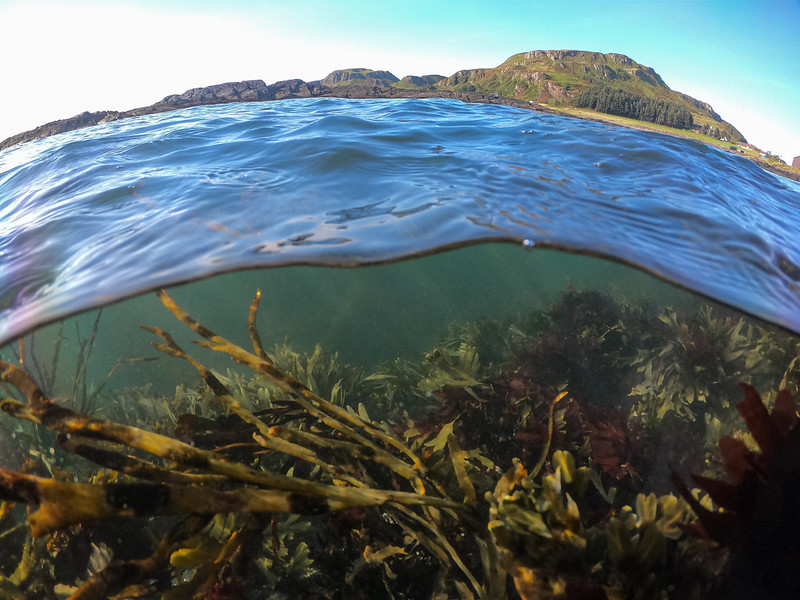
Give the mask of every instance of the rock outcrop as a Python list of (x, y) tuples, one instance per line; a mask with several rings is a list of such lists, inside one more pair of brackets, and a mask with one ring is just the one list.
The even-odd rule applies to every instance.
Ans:
[(203, 87), (193, 88), (181, 94), (169, 95), (155, 105), (167, 105), (173, 108), (179, 108), (191, 106), (217, 104), (235, 102), (242, 102), (266, 100), (270, 100), (274, 98), (265, 82), (261, 80), (249, 80), (240, 82), (231, 82)]
[(273, 83), (267, 87), (274, 100), (279, 100), (291, 98), (303, 98), (314, 97), (327, 94), (331, 91), (325, 86), (321, 85), (320, 81), (306, 82), (300, 79), (291, 79)]
[(199, 88), (193, 88), (179, 95), (170, 95), (154, 105), (154, 107), (164, 106), (173, 109), (201, 105), (278, 100), (288, 98), (302, 98), (318, 96), (329, 90), (318, 82), (306, 82), (300, 79), (291, 79), (267, 85), (263, 80), (251, 80), (239, 82), (231, 82)]
[(580, 52), (576, 50), (533, 50), (525, 53), (525, 59), (535, 59), (543, 57), (547, 57), (554, 62), (563, 60), (565, 58), (569, 58), (577, 56)]
[(96, 112), (84, 112), (69, 118), (59, 120), (47, 123), (36, 128), (10, 137), (0, 142), (0, 150), (25, 142), (47, 137), (61, 133), (95, 125), (102, 123), (116, 120), (120, 117), (120, 113), (116, 111), (100, 111)]
[(333, 88), (347, 86), (368, 86), (391, 87), (400, 80), (390, 72), (382, 70), (378, 71), (360, 68), (355, 69), (335, 70), (320, 81), (321, 85)]
[(706, 111), (713, 120), (717, 122), (723, 122), (722, 117), (717, 113), (714, 110), (710, 104), (705, 102), (700, 101), (692, 97), (682, 93), (676, 92), (689, 104), (693, 106), (702, 111)]
[(12, 136), (0, 142), (0, 150), (28, 141), (124, 118), (164, 112), (193, 106), (232, 103), (277, 100), (289, 98), (304, 98), (324, 95), (332, 91), (328, 88), (321, 85), (319, 81), (308, 82), (298, 79), (292, 79), (267, 85), (263, 80), (250, 80), (239, 82), (231, 82), (204, 87), (193, 88), (181, 94), (170, 95), (151, 105), (124, 111), (109, 111), (87, 112), (68, 118), (48, 123), (31, 130)]

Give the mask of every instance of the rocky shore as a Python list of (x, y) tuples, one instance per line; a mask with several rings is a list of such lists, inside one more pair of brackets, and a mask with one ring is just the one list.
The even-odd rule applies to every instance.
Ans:
[[(360, 99), (421, 98), (445, 98), (463, 101), (506, 105), (554, 114), (563, 114), (558, 110), (534, 101), (510, 98), (494, 93), (432, 89), (405, 89), (387, 86), (380, 78), (373, 81), (365, 78), (364, 85), (349, 85), (344, 87), (327, 85), (327, 78), (319, 81), (306, 82), (297, 78), (268, 84), (261, 80), (252, 80), (225, 83), (188, 90), (181, 94), (170, 95), (151, 105), (124, 111), (108, 111), (84, 112), (72, 117), (51, 122), (7, 138), (0, 143), (0, 151), (15, 145), (61, 133), (127, 118), (170, 111), (194, 106), (246, 102), (270, 101), (294, 98), (329, 97)], [(761, 167), (784, 177), (800, 181), (800, 176), (792, 170), (779, 169), (764, 161), (755, 160)], [(597, 121), (604, 121), (598, 113)], [(638, 129), (648, 130), (644, 125)]]
[(242, 102), (271, 101), (291, 98), (329, 97), (352, 98), (451, 98), (469, 102), (483, 102), (518, 106), (551, 112), (555, 112), (542, 105), (533, 105), (530, 101), (516, 100), (479, 92), (455, 92), (443, 90), (407, 90), (377, 85), (354, 86), (334, 88), (317, 81), (306, 82), (297, 78), (267, 85), (263, 80), (253, 80), (226, 83), (191, 89), (181, 94), (170, 95), (151, 105), (124, 111), (107, 111), (85, 112), (72, 117), (51, 122), (10, 137), (0, 142), (0, 150), (22, 143), (82, 128), (127, 118), (170, 111), (193, 106)]

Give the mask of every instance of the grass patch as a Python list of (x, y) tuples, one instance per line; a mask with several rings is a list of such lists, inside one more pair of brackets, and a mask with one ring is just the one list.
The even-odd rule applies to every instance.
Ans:
[[(716, 146), (725, 149), (734, 144), (730, 142), (725, 142), (707, 135), (684, 129), (680, 129), (656, 124), (649, 122), (603, 113), (588, 109), (569, 107), (559, 107), (558, 110), (566, 115), (595, 120), (635, 128), (655, 131), (699, 141), (703, 143)], [(748, 149), (754, 156), (758, 156), (757, 152)]]

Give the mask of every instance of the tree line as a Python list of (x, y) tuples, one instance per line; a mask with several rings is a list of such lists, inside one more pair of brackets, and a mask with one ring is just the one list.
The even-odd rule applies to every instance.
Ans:
[(596, 86), (578, 93), (573, 100), (574, 106), (582, 108), (589, 108), (603, 113), (626, 117), (681, 129), (692, 129), (694, 123), (693, 118), (689, 110), (678, 104), (637, 95), (621, 90), (609, 88), (605, 86)]

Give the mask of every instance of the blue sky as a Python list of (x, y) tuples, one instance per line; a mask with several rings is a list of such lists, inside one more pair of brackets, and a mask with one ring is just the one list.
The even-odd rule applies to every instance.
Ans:
[(269, 83), (285, 78), (319, 79), (336, 68), (363, 67), (389, 70), (399, 77), (409, 74), (451, 74), (459, 69), (496, 66), (514, 53), (537, 49), (574, 49), (622, 53), (656, 70), (670, 87), (709, 103), (753, 143), (789, 161), (800, 152), (800, 0), (610, 0), (587, 2), (556, 1), (344, 0), (280, 0), (236, 2), (166, 0), (41, 2), (0, 0), (0, 50), (3, 56), (3, 110), (0, 116), (0, 139), (49, 121), (87, 110), (122, 110), (150, 104), (169, 94), (224, 81), (262, 79)]

